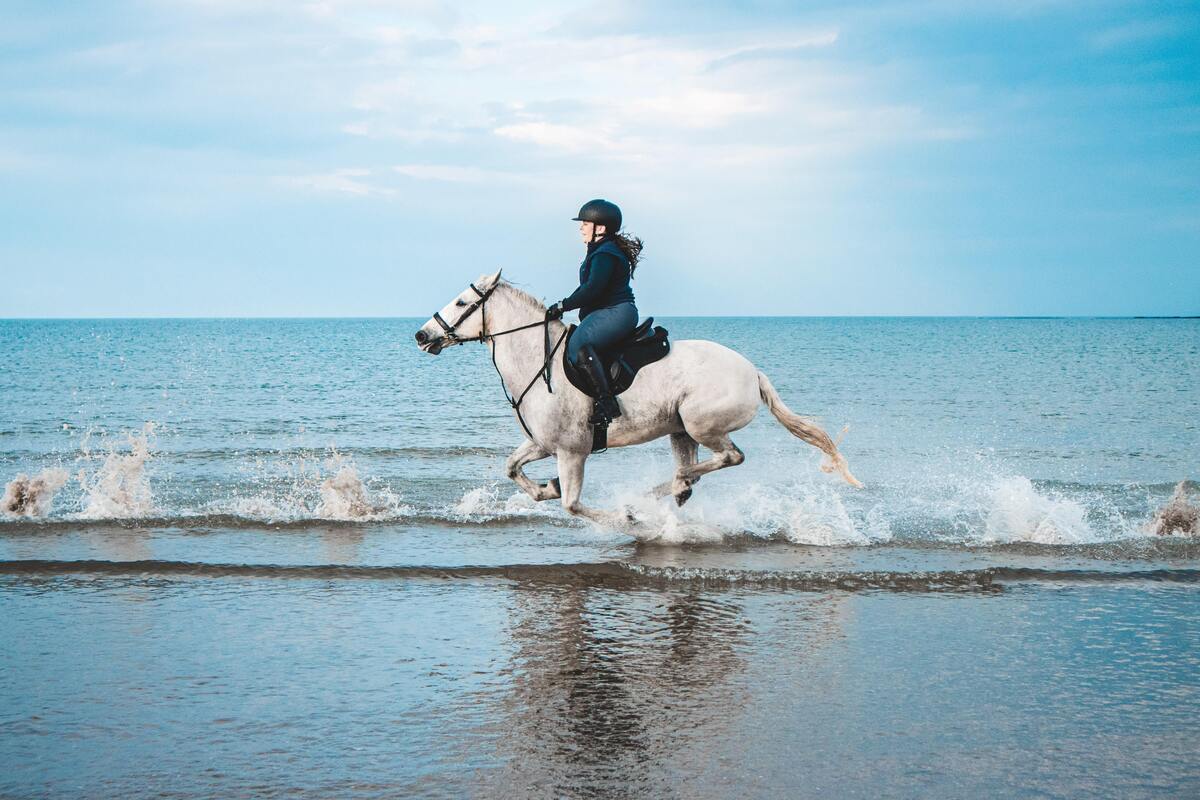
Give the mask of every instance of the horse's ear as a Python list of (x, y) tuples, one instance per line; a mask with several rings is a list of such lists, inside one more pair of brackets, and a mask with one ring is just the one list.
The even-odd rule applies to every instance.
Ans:
[(495, 287), (498, 283), (501, 277), (502, 268), (495, 273), (487, 278), (486, 283), (489, 288)]

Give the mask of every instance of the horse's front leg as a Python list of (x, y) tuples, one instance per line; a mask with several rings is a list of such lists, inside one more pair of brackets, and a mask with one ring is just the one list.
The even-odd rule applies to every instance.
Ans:
[(627, 527), (633, 520), (627, 515), (593, 509), (584, 505), (580, 500), (584, 476), (584, 465), (589, 453), (560, 450), (557, 455), (558, 469), (562, 490), (562, 506), (570, 515), (583, 517), (603, 526), (618, 529)]
[(555, 478), (545, 484), (538, 484), (524, 474), (523, 468), (526, 464), (549, 457), (550, 453), (531, 441), (527, 439), (510, 455), (506, 463), (506, 469), (508, 477), (515, 481), (526, 493), (536, 501), (540, 501), (559, 498), (561, 494), (559, 479)]

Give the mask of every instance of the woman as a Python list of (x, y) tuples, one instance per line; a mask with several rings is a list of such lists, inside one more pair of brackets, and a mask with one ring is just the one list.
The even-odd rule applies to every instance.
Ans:
[(552, 305), (547, 312), (548, 318), (560, 318), (564, 312), (578, 309), (581, 322), (568, 343), (567, 357), (592, 383), (597, 397), (596, 408), (589, 423), (606, 424), (621, 414), (598, 353), (625, 339), (637, 326), (638, 314), (630, 284), (643, 245), (639, 238), (620, 233), (622, 215), (617, 205), (602, 199), (596, 199), (583, 204), (576, 218), (587, 252), (579, 271), (580, 285), (570, 296)]

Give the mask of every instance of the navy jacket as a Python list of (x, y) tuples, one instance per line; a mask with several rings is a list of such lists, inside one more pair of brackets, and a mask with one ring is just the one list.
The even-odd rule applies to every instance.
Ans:
[(630, 268), (628, 260), (611, 238), (604, 237), (588, 246), (588, 252), (580, 266), (579, 276), (580, 286), (568, 297), (562, 301), (562, 309), (566, 311), (580, 309), (580, 319), (584, 318), (593, 311), (627, 302), (634, 303), (634, 295), (630, 286)]

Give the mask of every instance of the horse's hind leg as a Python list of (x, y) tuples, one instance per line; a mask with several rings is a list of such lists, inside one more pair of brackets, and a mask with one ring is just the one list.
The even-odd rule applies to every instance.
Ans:
[(737, 447), (726, 433), (714, 435), (706, 435), (702, 437), (696, 437), (699, 443), (712, 451), (712, 457), (708, 459), (679, 470), (677, 479), (694, 483), (699, 480), (700, 476), (722, 469), (741, 464), (745, 459), (743, 452)]
[(527, 438), (509, 457), (506, 464), (506, 469), (508, 477), (515, 481), (524, 491), (536, 501), (541, 501), (561, 497), (560, 483), (557, 477), (546, 484), (538, 484), (523, 473), (523, 466), (532, 462), (546, 458), (551, 454)]
[(665, 482), (654, 489), (654, 496), (660, 498), (670, 494), (674, 496), (677, 505), (682, 506), (690, 497), (692, 493), (692, 485), (698, 481), (700, 477), (684, 478), (684, 471), (696, 465), (697, 459), (698, 442), (686, 433), (675, 433), (670, 436), (672, 449), (675, 457), (676, 471), (673, 480)]

